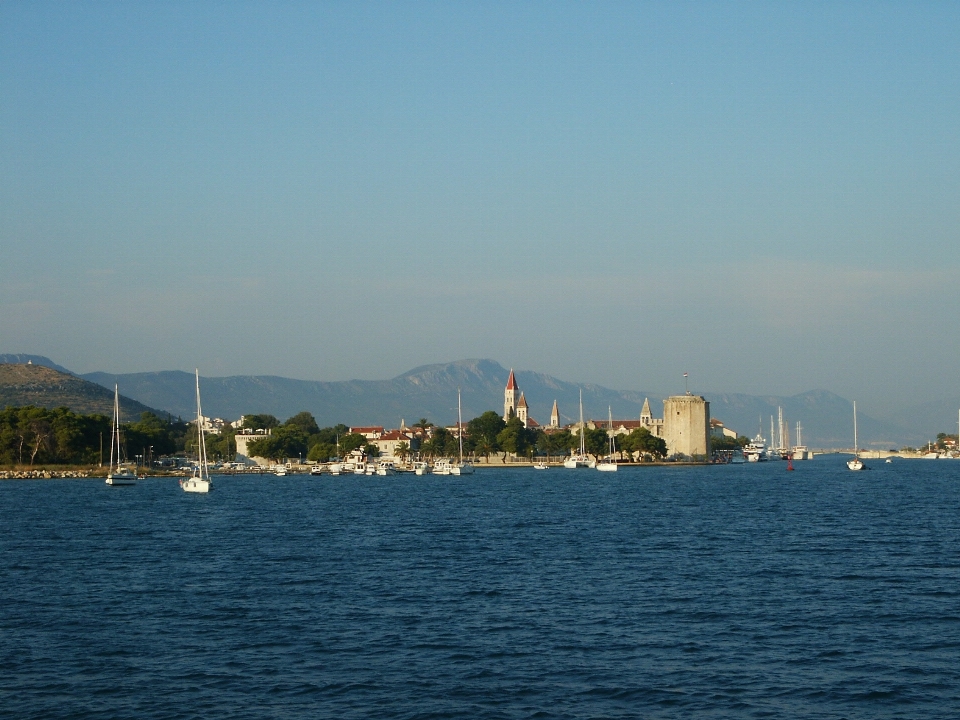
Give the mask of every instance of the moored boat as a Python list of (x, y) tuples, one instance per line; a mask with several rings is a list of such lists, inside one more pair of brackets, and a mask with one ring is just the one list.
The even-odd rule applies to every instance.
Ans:
[(111, 430), (110, 471), (105, 479), (106, 484), (113, 486), (127, 486), (136, 485), (137, 475), (122, 463), (121, 452), (119, 401), (118, 386), (115, 384), (115, 398), (112, 431)]

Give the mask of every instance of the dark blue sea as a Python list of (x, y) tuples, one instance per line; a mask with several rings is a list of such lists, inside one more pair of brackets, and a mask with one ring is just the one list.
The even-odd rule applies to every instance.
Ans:
[(0, 481), (0, 717), (24, 718), (960, 718), (960, 461), (868, 461), (871, 471), (850, 474), (839, 456), (823, 456), (786, 472), (785, 463), (739, 466), (632, 468), (609, 474), (585, 470), (481, 470), (471, 477), (222, 476), (209, 496), (184, 494), (172, 479), (148, 479), (131, 488), (110, 488), (100, 480)]

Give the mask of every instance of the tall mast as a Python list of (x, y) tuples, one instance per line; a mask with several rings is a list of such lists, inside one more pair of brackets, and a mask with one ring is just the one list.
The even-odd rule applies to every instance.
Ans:
[(460, 386), (458, 389), (458, 428), (459, 450), (459, 462), (463, 464), (462, 428), (461, 394)]
[(196, 368), (196, 388), (197, 410), (198, 442), (198, 456), (200, 467), (200, 478), (205, 480), (208, 475), (207, 462), (203, 430), (203, 419), (200, 400), (199, 379), (199, 372)]
[(854, 443), (855, 457), (858, 457), (859, 453), (857, 433), (857, 419), (856, 406), (856, 402), (854, 399), (853, 403), (854, 419), (854, 437), (855, 441)]
[(114, 463), (114, 449), (116, 446), (118, 463), (119, 465), (119, 424), (118, 385), (115, 385), (115, 401), (113, 425), (111, 432), (110, 465), (111, 471), (113, 473)]
[(580, 431), (580, 454), (582, 458), (585, 454), (584, 427), (583, 411), (582, 404), (582, 387), (579, 393), (580, 400), (579, 401)]

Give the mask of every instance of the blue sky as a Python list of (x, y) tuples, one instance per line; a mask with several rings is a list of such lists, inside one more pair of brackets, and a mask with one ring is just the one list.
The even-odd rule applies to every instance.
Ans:
[(960, 306), (960, 182), (960, 7), (952, 3), (10, 3), (0, 4), (0, 351), (44, 354), (79, 372), (201, 368), (205, 374), (276, 374), (308, 379), (387, 378), (420, 364), (475, 357), (624, 389), (681, 390), (685, 370), (696, 390), (787, 394), (823, 387), (875, 408), (957, 392), (960, 343), (952, 318)]

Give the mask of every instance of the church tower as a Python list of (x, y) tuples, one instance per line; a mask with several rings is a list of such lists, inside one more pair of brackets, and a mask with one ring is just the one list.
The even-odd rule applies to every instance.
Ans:
[(559, 420), (559, 414), (557, 402), (555, 399), (553, 406), (550, 417), (550, 428), (559, 428), (560, 425)]
[(525, 429), (528, 425), (528, 407), (522, 390), (517, 405), (516, 412), (517, 416), (523, 424)]
[(640, 416), (640, 420), (647, 426), (651, 425), (652, 420), (652, 416), (650, 408), (648, 399), (645, 398), (641, 411)]
[(516, 416), (517, 410), (517, 399), (516, 395), (518, 388), (515, 378), (513, 369), (511, 369), (505, 390), (504, 409), (504, 422), (509, 421), (512, 417)]

